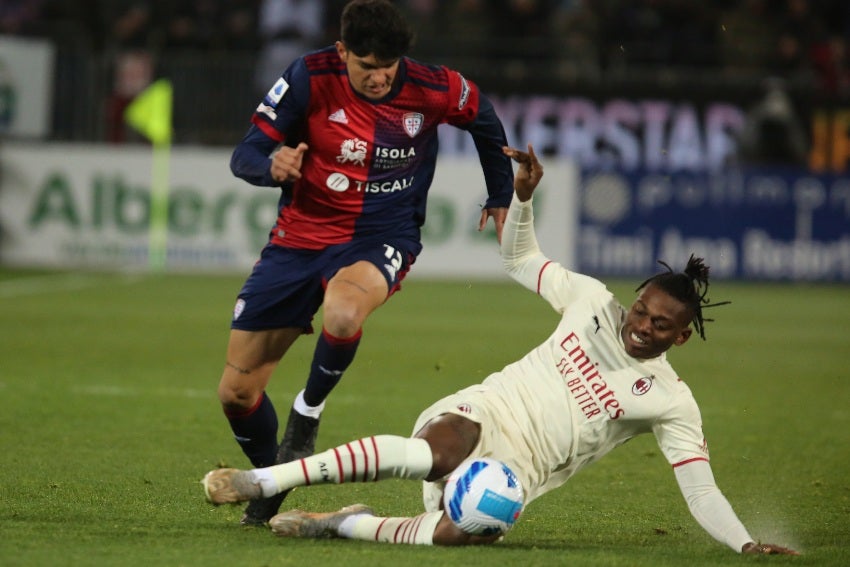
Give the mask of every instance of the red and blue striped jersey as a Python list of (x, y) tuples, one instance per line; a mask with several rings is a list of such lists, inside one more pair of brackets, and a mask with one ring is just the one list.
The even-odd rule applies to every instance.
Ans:
[(427, 194), (434, 175), (438, 150), (437, 126), (444, 122), (471, 132), (478, 151), (489, 196), (485, 207), (508, 207), (512, 194), (513, 172), (511, 162), (500, 150), (507, 142), (502, 125), (491, 104), (474, 83), (446, 67), (425, 64), (403, 57), (391, 93), (376, 102), (359, 95), (350, 85), (346, 69), (333, 46), (305, 55), (292, 64), (256, 108), (249, 131), (233, 153), (230, 166), (235, 175), (255, 185), (280, 185), (271, 178), (269, 157), (280, 144), (294, 146), (303, 141), (309, 146), (301, 166), (302, 179), (284, 185), (277, 222), (271, 234), (271, 243), (292, 248), (318, 249), (359, 238), (387, 236), (410, 241), (414, 254), (421, 252), (420, 229), (425, 220)]

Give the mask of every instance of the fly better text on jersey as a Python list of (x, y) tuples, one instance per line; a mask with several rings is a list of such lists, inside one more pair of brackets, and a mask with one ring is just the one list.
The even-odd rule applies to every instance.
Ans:
[(566, 352), (566, 356), (560, 359), (557, 364), (558, 371), (565, 380), (571, 394), (588, 420), (604, 410), (612, 420), (622, 417), (625, 413), (615, 395), (597, 369), (598, 364), (593, 362), (587, 355), (576, 333), (570, 333), (560, 343), (561, 348)]

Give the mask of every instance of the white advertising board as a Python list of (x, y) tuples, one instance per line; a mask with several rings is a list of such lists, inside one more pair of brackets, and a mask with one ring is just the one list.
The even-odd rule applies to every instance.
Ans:
[[(7, 265), (28, 266), (147, 269), (150, 208), (151, 149), (144, 146), (122, 147), (100, 145), (44, 144), (17, 144), (0, 147), (0, 261)], [(170, 157), (169, 223), (166, 268), (171, 271), (247, 272), (256, 260), (275, 221), (279, 191), (273, 188), (254, 187), (234, 177), (229, 170), (230, 150), (179, 147), (173, 150)], [(492, 220), (481, 234), (476, 228), (486, 193), (478, 160), (441, 158), (430, 194), (426, 225), (423, 235), (424, 249), (410, 275), (440, 278), (503, 277)], [(549, 257), (572, 265), (577, 209), (574, 205), (577, 173), (568, 163), (549, 163), (536, 201), (538, 236)]]
[(54, 64), (54, 46), (45, 40), (0, 35), (0, 136), (7, 135), (14, 137), (42, 138), (49, 134), (52, 108)]

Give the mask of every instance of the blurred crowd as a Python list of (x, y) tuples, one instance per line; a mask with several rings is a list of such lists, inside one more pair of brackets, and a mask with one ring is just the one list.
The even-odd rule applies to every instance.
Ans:
[[(535, 88), (549, 84), (586, 85), (616, 77), (651, 84), (667, 77), (730, 79), (732, 84), (760, 84), (768, 77), (794, 92), (840, 100), (850, 99), (850, 0), (510, 0), (397, 0), (418, 32), (413, 57), (458, 68), (478, 79), (477, 70), (506, 84)], [(127, 140), (128, 132), (122, 117), (127, 104), (156, 77), (158, 63), (186, 59), (215, 62), (208, 72), (234, 74), (220, 69), (240, 68), (240, 90), (249, 90), (247, 100), (252, 101), (272, 85), (285, 67), (300, 54), (333, 43), (339, 36), (339, 16), (347, 0), (0, 0), (0, 34), (51, 38), (57, 46), (60, 60), (68, 55), (105, 63), (104, 138), (115, 143)], [(760, 115), (775, 121), (778, 97), (767, 97)], [(245, 61), (252, 61), (251, 78), (241, 73)], [(781, 150), (785, 154), (801, 154), (797, 144)], [(752, 128), (752, 140), (763, 139), (760, 128)], [(65, 79), (77, 77), (73, 71), (64, 73)], [(231, 57), (236, 62), (222, 66)]]
[[(843, 95), (850, 92), (850, 67), (847, 63), (850, 33), (850, 3), (845, 0), (619, 0), (399, 0), (418, 30), (417, 53), (431, 57), (460, 50), (472, 57), (481, 56), (497, 62), (500, 58), (549, 58), (562, 69), (589, 73), (626, 68), (665, 67), (713, 68), (729, 74), (763, 73), (792, 81), (811, 80), (828, 92)], [(338, 16), (346, 0), (3, 0), (0, 4), (0, 33), (50, 36), (60, 42), (100, 52), (118, 52), (140, 48), (159, 55), (179, 51), (250, 51), (262, 59), (258, 73), (266, 79), (301, 51), (329, 43), (338, 37)]]

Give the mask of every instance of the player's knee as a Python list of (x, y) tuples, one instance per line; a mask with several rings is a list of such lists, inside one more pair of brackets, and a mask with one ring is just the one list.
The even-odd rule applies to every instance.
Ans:
[(458, 467), (466, 458), (466, 454), (459, 453), (455, 448), (446, 446), (441, 444), (431, 444), (432, 456), (432, 468), (425, 480), (432, 482), (443, 478), (448, 475)]
[(354, 336), (361, 327), (365, 317), (361, 312), (357, 305), (352, 302), (333, 302), (324, 306), (323, 323), (324, 329), (330, 334), (335, 337), (342, 338), (348, 338)]
[(242, 413), (247, 411), (254, 407), (263, 391), (257, 391), (246, 384), (232, 384), (223, 381), (219, 386), (217, 393), (224, 412), (228, 414), (238, 413)]
[(432, 468), (426, 480), (433, 481), (444, 477), (456, 469), (471, 453), (478, 442), (480, 434), (480, 425), (472, 421), (453, 414), (444, 414), (428, 422), (415, 436), (426, 440), (431, 448), (432, 456)]
[[(425, 479), (430, 482), (443, 478), (454, 470), (469, 456), (477, 441), (477, 435), (473, 438), (458, 434), (457, 428), (451, 423), (447, 423), (443, 416), (432, 421), (416, 435), (426, 440), (431, 450), (431, 471)], [(448, 416), (451, 421), (455, 416)]]

